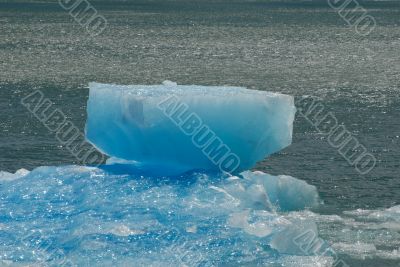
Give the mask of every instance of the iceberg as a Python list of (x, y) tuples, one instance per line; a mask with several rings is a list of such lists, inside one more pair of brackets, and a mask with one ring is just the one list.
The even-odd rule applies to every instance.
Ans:
[(86, 127), (86, 138), (101, 151), (112, 157), (134, 161), (143, 166), (150, 166), (149, 169), (173, 170), (177, 173), (195, 169), (204, 170), (220, 170), (234, 174), (252, 168), (257, 162), (289, 145), (292, 138), (292, 128), (295, 110), (293, 97), (281, 94), (235, 87), (181, 85), (171, 82), (165, 82), (161, 85), (146, 86), (142, 85), (131, 85), (127, 86), (93, 83), (89, 85), (88, 115)]
[[(318, 227), (309, 209), (316, 208), (321, 204), (316, 187), (298, 179), (285, 175), (274, 176), (258, 171), (248, 171), (257, 161), (291, 144), (292, 126), (295, 110), (292, 97), (280, 94), (250, 90), (238, 87), (179, 86), (171, 82), (165, 82), (161, 85), (149, 86), (126, 86), (91, 83), (86, 128), (87, 139), (99, 149), (111, 157), (106, 164), (98, 166), (78, 166), (40, 167), (30, 171), (22, 169), (14, 173), (0, 172), (0, 252), (0, 265), (71, 266), (275, 266), (333, 266), (338, 258), (318, 236)], [(308, 250), (316, 244), (321, 253)]]

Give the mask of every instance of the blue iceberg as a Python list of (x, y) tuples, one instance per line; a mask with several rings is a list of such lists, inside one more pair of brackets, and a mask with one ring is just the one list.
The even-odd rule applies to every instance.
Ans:
[(295, 110), (292, 96), (230, 87), (179, 86), (170, 81), (158, 86), (123, 86), (91, 83), (88, 106), (87, 139), (102, 151), (112, 157), (107, 164), (99, 166), (74, 166), (42, 167), (29, 171), (22, 169), (15, 173), (0, 172), (0, 264), (60, 266), (296, 266), (332, 266), (336, 257), (323, 242), (318, 247), (323, 253), (318, 254), (306, 248), (319, 236), (316, 223), (307, 217), (307, 209), (318, 207), (320, 201), (316, 187), (289, 176), (274, 176), (257, 171), (247, 171), (258, 161), (290, 144)]
[(126, 160), (138, 161), (142, 165), (179, 171), (186, 171), (195, 169), (210, 170), (221, 170), (231, 173), (235, 173), (252, 168), (257, 162), (289, 145), (292, 138), (292, 127), (295, 111), (293, 96), (234, 87), (192, 86), (179, 86), (171, 82), (164, 82), (163, 85), (148, 86), (138, 85), (126, 86), (91, 83), (88, 105), (88, 116), (86, 128), (87, 139), (101, 151), (110, 156)]

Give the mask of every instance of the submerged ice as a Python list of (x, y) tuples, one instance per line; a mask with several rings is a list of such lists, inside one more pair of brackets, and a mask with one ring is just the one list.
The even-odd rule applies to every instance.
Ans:
[(88, 116), (86, 131), (88, 140), (103, 152), (113, 157), (136, 161), (143, 165), (160, 168), (184, 171), (195, 169), (212, 170), (221, 170), (234, 173), (249, 169), (258, 161), (290, 144), (292, 136), (292, 126), (295, 110), (293, 97), (285, 95), (236, 87), (192, 86), (181, 86), (171, 82), (164, 82), (163, 85), (148, 86), (138, 85), (126, 86), (91, 83), (88, 105)]

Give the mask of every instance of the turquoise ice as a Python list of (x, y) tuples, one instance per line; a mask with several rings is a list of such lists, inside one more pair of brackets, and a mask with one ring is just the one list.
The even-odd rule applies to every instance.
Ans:
[[(231, 87), (179, 86), (174, 83), (167, 82), (156, 86), (125, 86), (91, 83), (86, 130), (88, 140), (111, 157), (104, 166), (76, 166), (40, 167), (30, 171), (22, 169), (14, 173), (0, 172), (0, 264), (58, 266), (279, 266), (336, 266), (340, 259), (328, 242), (319, 237), (317, 219), (326, 220), (309, 210), (317, 208), (321, 203), (316, 187), (296, 178), (284, 175), (273, 176), (262, 172), (249, 170), (258, 161), (290, 144), (295, 110), (292, 96)], [(197, 134), (207, 128), (212, 138), (199, 138)], [(338, 241), (333, 245), (342, 251), (349, 248), (346, 243)], [(396, 257), (397, 251), (385, 255), (375, 247), (375, 254)], [(389, 210), (387, 218), (396, 221), (399, 217)], [(360, 249), (373, 247), (362, 243)], [(375, 216), (372, 211), (368, 216)]]
[[(72, 166), (54, 167), (41, 167), (14, 179), (0, 180), (1, 209), (0, 226), (0, 262), (18, 262), (23, 265), (66, 266), (109, 266), (114, 263), (118, 266), (214, 266), (238, 263), (253, 264), (281, 263), (289, 255), (305, 256), (292, 240), (306, 230), (316, 231), (316, 224), (310, 220), (301, 220), (284, 213), (319, 205), (316, 188), (292, 177), (282, 176), (272, 176), (258, 172), (247, 172), (239, 177), (230, 177), (219, 173), (190, 172), (183, 175), (162, 177), (149, 175), (133, 169), (127, 171), (129, 167), (113, 164), (97, 167)], [(288, 205), (289, 199), (296, 201)], [(310, 257), (311, 262), (317, 259)]]
[(91, 83), (88, 105), (88, 118), (86, 128), (87, 139), (101, 151), (110, 156), (139, 162), (140, 164), (179, 172), (196, 169), (203, 170), (219, 170), (234, 173), (249, 169), (257, 162), (289, 145), (292, 138), (292, 127), (295, 111), (293, 97), (286, 95), (237, 87), (207, 86), (183, 86), (170, 82), (164, 82), (164, 84), (151, 86), (135, 85), (126, 86)]

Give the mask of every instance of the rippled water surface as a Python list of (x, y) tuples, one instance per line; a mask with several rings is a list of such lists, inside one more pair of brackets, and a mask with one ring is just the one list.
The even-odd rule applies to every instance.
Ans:
[[(400, 9), (399, 5), (379, 4), (366, 6), (368, 13), (376, 19), (378, 25), (371, 34), (364, 37), (359, 35), (333, 10), (322, 5), (277, 5), (253, 3), (126, 3), (112, 4), (94, 1), (93, 4), (108, 21), (108, 28), (99, 36), (93, 38), (61, 8), (55, 3), (39, 3), (21, 4), (0, 2), (0, 170), (13, 172), (21, 168), (32, 169), (36, 167), (75, 163), (75, 158), (57, 142), (53, 135), (20, 104), (21, 98), (38, 88), (83, 131), (86, 118), (87, 84), (92, 81), (123, 84), (158, 84), (167, 79), (181, 84), (230, 85), (281, 92), (299, 97), (307, 95), (316, 96), (377, 159), (377, 166), (368, 175), (361, 175), (329, 145), (325, 136), (320, 134), (301, 116), (296, 116), (292, 146), (258, 164), (257, 169), (273, 174), (287, 174), (304, 180), (316, 186), (324, 203), (316, 212), (321, 230), (321, 235), (335, 244), (337, 250), (345, 253), (354, 266), (398, 266), (399, 261), (394, 251), (391, 258), (387, 254), (399, 245), (399, 219), (390, 219), (390, 226), (382, 227), (381, 217), (375, 220), (374, 213), (400, 204), (400, 181), (399, 177), (400, 155), (400, 82)], [(384, 242), (389, 239), (392, 244), (386, 248)], [(389, 212), (399, 214), (396, 209)], [(357, 246), (349, 245), (360, 241)]]

